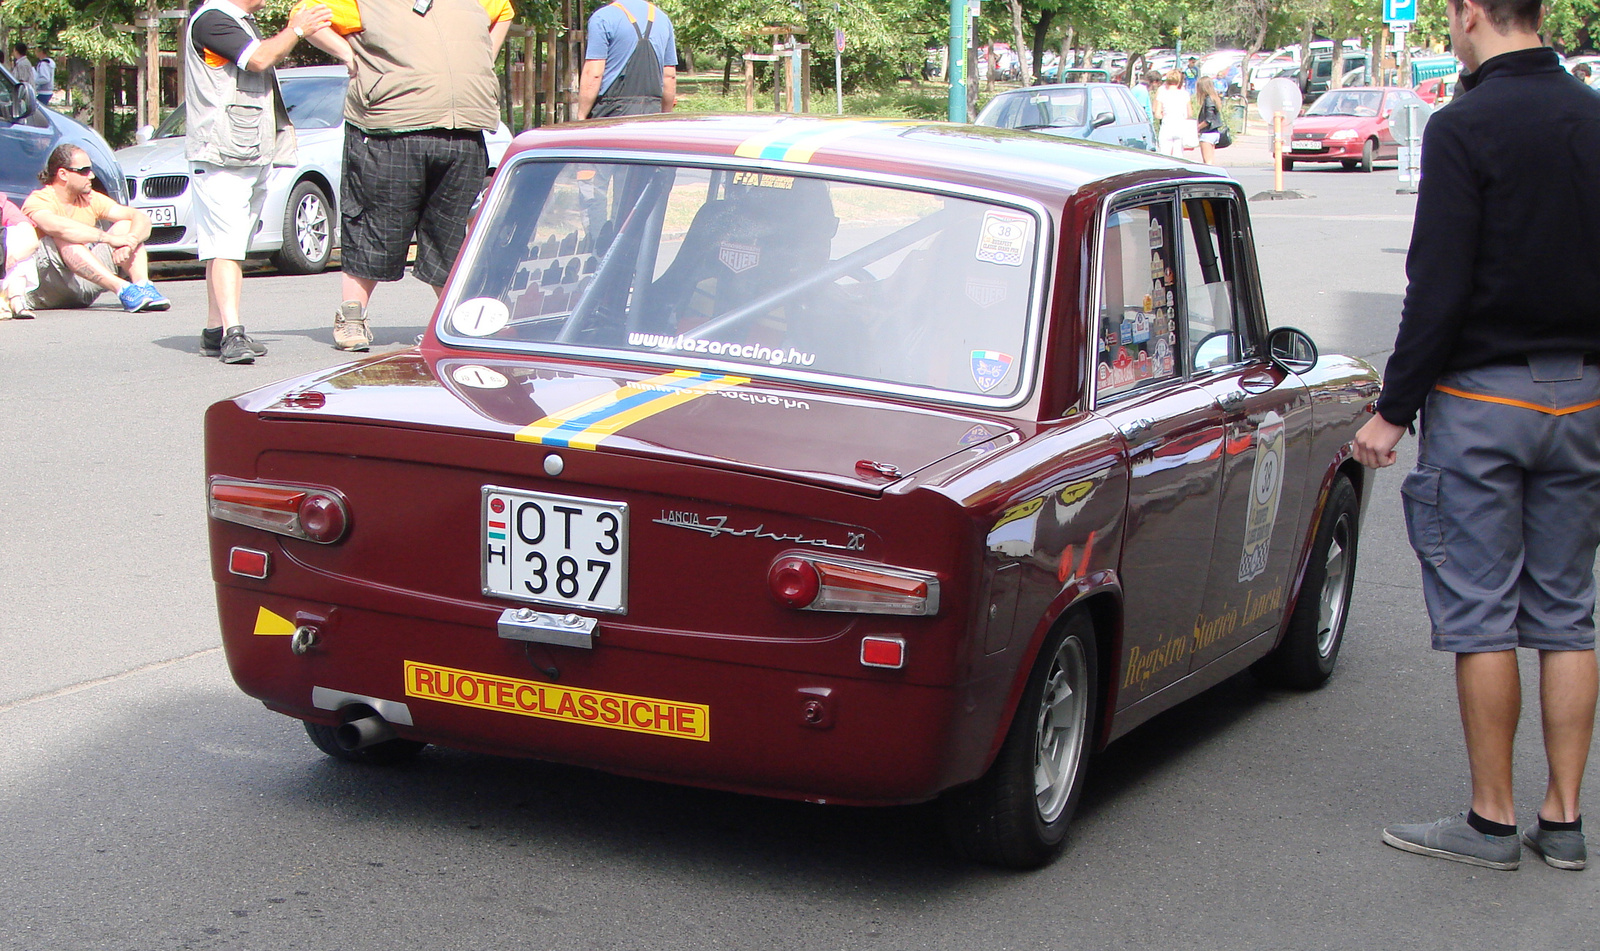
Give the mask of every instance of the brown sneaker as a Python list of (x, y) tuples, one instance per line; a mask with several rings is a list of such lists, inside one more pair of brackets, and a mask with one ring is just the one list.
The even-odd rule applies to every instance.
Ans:
[(372, 338), (365, 313), (361, 303), (354, 301), (343, 301), (335, 316), (334, 323), (334, 344), (337, 349), (347, 351), (366, 351), (370, 349)]

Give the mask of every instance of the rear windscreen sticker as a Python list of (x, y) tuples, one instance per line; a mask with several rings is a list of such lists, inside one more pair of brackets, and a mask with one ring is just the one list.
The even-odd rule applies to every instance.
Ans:
[(1013, 359), (1010, 355), (996, 351), (974, 350), (971, 354), (971, 368), (974, 380), (981, 391), (987, 392), (995, 387), (1006, 377)]
[(458, 383), (465, 386), (484, 389), (497, 389), (506, 387), (509, 381), (506, 376), (492, 369), (479, 365), (464, 365), (456, 368), (452, 373), (452, 378)]
[(992, 210), (985, 213), (976, 250), (976, 257), (979, 261), (1015, 267), (1024, 264), (1033, 219), (1025, 215)]
[(485, 337), (496, 333), (507, 325), (510, 318), (509, 308), (497, 298), (479, 297), (467, 300), (457, 305), (452, 312), (450, 320), (453, 329), (464, 336)]

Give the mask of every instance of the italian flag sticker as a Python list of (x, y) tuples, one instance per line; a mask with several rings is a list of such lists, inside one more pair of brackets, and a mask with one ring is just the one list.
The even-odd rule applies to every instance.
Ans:
[(1006, 377), (1013, 359), (1010, 355), (999, 352), (974, 349), (971, 353), (971, 368), (974, 380), (981, 391), (987, 392), (995, 387)]

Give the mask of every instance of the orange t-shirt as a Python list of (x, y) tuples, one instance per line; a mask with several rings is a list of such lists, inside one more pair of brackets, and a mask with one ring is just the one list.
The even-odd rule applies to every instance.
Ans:
[(63, 216), (90, 227), (99, 227), (100, 220), (108, 220), (108, 214), (119, 207), (116, 202), (101, 192), (91, 191), (84, 202), (66, 203), (59, 200), (53, 187), (45, 187), (32, 192), (25, 201), (22, 211), (31, 218), (39, 210)]
[[(362, 31), (363, 27), (359, 4), (359, 0), (303, 0), (297, 7), (304, 6), (308, 3), (324, 3), (332, 9), (332, 19), (331, 28), (341, 36), (345, 36)], [(516, 13), (511, 0), (478, 0), (488, 16), (491, 27), (503, 21), (511, 20)]]

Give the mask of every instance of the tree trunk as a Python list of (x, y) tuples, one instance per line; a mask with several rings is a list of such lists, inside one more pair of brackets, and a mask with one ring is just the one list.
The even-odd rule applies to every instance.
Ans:
[(1045, 48), (1045, 41), (1049, 26), (1052, 24), (1055, 14), (1053, 8), (1040, 11), (1039, 19), (1034, 29), (1034, 40), (1032, 48), (1033, 56), (1033, 72), (1036, 82), (1040, 79), (1043, 67), (1042, 58)]
[(1023, 33), (1023, 24), (1021, 4), (1021, 0), (1009, 0), (1014, 48), (1013, 52), (1017, 59), (1019, 75), (1019, 80), (1022, 85), (1032, 85), (1032, 72)]
[(1311, 44), (1314, 36), (1315, 16), (1307, 18), (1302, 35), (1299, 85), (1303, 95), (1307, 92), (1311, 77), (1312, 49)]
[(1241, 60), (1240, 67), (1241, 101), (1243, 105), (1243, 117), (1241, 121), (1240, 136), (1245, 134), (1249, 131), (1250, 113), (1250, 64), (1253, 58), (1263, 47), (1269, 26), (1264, 20), (1249, 48), (1245, 52)]
[(729, 95), (731, 86), (731, 74), (735, 53), (731, 48), (727, 53), (725, 60), (723, 75), (721, 95), (725, 98)]
[[(1337, 89), (1342, 87), (1342, 78), (1344, 70), (1344, 47), (1341, 40), (1335, 38), (1335, 43), (1330, 80), (1330, 89)], [(1333, 31), (1336, 37), (1340, 31)]]
[(1063, 39), (1061, 49), (1056, 82), (1065, 82), (1066, 70), (1068, 66), (1068, 57), (1076, 36), (1075, 27), (1070, 25)]

